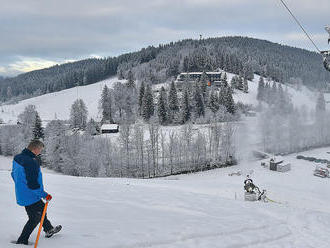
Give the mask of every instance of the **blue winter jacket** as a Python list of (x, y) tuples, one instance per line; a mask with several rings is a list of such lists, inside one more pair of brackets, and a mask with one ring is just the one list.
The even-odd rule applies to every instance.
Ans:
[(29, 149), (24, 149), (21, 154), (15, 155), (13, 162), (13, 166), (11, 175), (15, 183), (15, 189), (17, 204), (21, 206), (27, 206), (38, 202), (42, 198), (46, 198), (47, 194), (44, 190), (43, 186), (42, 175), (39, 162), (37, 157)]

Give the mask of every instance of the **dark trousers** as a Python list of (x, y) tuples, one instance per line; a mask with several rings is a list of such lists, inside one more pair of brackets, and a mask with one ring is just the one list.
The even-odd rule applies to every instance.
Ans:
[[(28, 220), (24, 227), (22, 232), (18, 240), (18, 241), (23, 242), (27, 242), (31, 234), (40, 222), (44, 208), (45, 205), (43, 201), (39, 201), (29, 206), (25, 206), (26, 211), (29, 219)], [(50, 222), (47, 218), (47, 214), (46, 213), (43, 224), (43, 229), (46, 233), (47, 232), (53, 228), (53, 227)]]

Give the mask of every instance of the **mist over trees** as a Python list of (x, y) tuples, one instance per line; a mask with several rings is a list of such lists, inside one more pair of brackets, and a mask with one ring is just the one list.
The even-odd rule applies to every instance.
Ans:
[(301, 108), (294, 107), (291, 100), (291, 96), (288, 94), (287, 90), (283, 89), (282, 85), (270, 82), (261, 77), (259, 82), (258, 93), (257, 97), (262, 107), (262, 110), (258, 118), (259, 122), (259, 128), (262, 139), (262, 149), (267, 152), (275, 154), (285, 154), (297, 152), (330, 145), (330, 129), (327, 127), (330, 120), (330, 112), (326, 108), (326, 104), (323, 92), (319, 93), (315, 101), (315, 109), (311, 112), (306, 111), (306, 106), (302, 106)]
[(246, 79), (252, 79), (254, 73), (288, 84), (294, 84), (298, 87), (305, 85), (312, 88), (327, 88), (330, 81), (330, 74), (322, 68), (322, 57), (316, 53), (277, 44), (262, 40), (243, 37), (223, 37), (198, 40), (189, 39), (162, 45), (156, 47), (150, 46), (137, 52), (129, 53), (116, 57), (111, 57), (100, 59), (88, 59), (25, 73), (13, 78), (5, 78), (0, 80), (0, 101), (7, 101), (11, 99), (22, 99), (78, 86), (91, 84), (115, 75), (120, 78), (124, 78), (131, 82), (135, 80), (143, 81), (147, 84), (156, 84), (171, 80), (181, 72), (198, 71), (212, 71), (219, 68), (241, 76)]

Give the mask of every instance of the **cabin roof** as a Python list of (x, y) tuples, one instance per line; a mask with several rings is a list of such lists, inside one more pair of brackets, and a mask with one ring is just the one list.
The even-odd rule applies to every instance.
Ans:
[(117, 129), (118, 128), (118, 124), (104, 124), (101, 126), (101, 130), (108, 129), (109, 130), (113, 129)]

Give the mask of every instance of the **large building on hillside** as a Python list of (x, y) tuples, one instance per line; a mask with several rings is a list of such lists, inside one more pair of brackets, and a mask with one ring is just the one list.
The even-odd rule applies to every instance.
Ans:
[(177, 77), (175, 81), (176, 86), (178, 90), (182, 90), (184, 83), (190, 83), (199, 82), (204, 73), (207, 79), (207, 86), (221, 87), (221, 86), (225, 81), (225, 72), (221, 71), (216, 71), (218, 72), (186, 72), (180, 73)]

